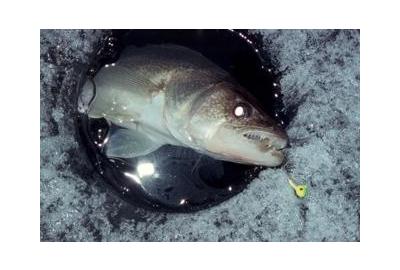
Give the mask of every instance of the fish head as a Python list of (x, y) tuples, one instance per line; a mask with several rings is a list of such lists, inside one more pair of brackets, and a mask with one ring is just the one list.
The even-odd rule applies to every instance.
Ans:
[(199, 148), (206, 150), (207, 154), (216, 158), (244, 164), (251, 164), (267, 166), (278, 166), (284, 161), (284, 156), (281, 150), (286, 147), (288, 140), (286, 132), (278, 125), (274, 119), (266, 114), (257, 103), (254, 97), (249, 94), (241, 87), (234, 83), (223, 82), (216, 85), (204, 95), (196, 101), (195, 109), (192, 113), (187, 131), (192, 140), (194, 140)]

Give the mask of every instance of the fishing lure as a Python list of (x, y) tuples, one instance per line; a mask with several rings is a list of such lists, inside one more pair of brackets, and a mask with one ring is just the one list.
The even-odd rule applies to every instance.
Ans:
[(297, 197), (302, 199), (303, 198), (307, 195), (308, 191), (307, 185), (305, 184), (296, 184), (294, 181), (293, 177), (289, 176), (288, 180), (289, 184), (294, 190)]

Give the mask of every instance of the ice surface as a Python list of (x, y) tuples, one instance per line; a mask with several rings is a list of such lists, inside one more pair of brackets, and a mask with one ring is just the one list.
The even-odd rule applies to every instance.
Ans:
[(105, 32), (88, 30), (43, 30), (41, 34), (41, 124), (41, 241), (359, 241), (359, 31), (313, 30), (265, 30), (252, 32), (263, 35), (265, 50), (272, 59), (276, 69), (282, 73), (280, 81), (285, 105), (291, 116), (288, 133), (293, 145), (287, 150), (288, 162), (287, 169), (297, 181), (307, 183), (310, 195), (302, 200), (295, 197), (287, 182), (287, 172), (283, 169), (268, 169), (261, 172), (245, 191), (218, 206), (192, 214), (175, 214), (155, 213), (132, 207), (119, 199), (106, 188), (88, 163), (76, 140), (71, 106), (71, 98), (77, 83), (77, 73), (80, 66), (87, 63), (95, 47)]

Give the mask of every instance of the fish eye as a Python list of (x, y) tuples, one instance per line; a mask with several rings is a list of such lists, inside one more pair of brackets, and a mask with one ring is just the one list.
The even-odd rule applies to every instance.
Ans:
[(234, 112), (233, 110), (234, 115), (238, 118), (242, 118), (249, 117), (251, 114), (251, 108), (248, 104), (244, 103), (238, 103), (234, 108)]

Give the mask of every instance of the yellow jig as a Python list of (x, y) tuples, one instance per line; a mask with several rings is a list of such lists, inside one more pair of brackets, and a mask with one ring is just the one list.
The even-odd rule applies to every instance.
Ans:
[(293, 181), (292, 177), (289, 177), (288, 181), (290, 186), (294, 189), (296, 196), (300, 198), (304, 198), (307, 194), (307, 185), (303, 184), (297, 184)]

